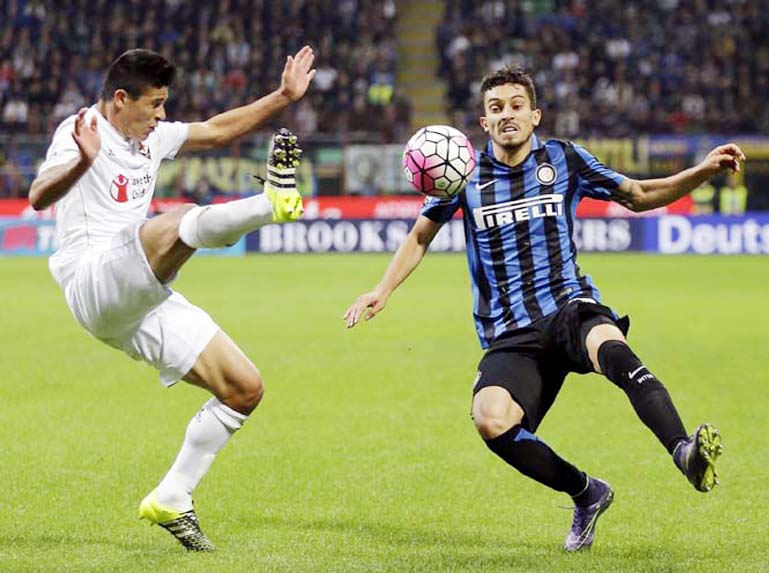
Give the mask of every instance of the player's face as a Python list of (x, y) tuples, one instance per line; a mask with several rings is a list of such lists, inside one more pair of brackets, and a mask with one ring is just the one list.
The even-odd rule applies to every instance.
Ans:
[(164, 105), (168, 97), (168, 87), (148, 87), (139, 98), (134, 99), (122, 90), (117, 90), (115, 98), (117, 104), (121, 110), (121, 126), (124, 133), (128, 136), (139, 141), (144, 141), (155, 128), (159, 122), (167, 118)]
[(527, 92), (523, 85), (516, 84), (504, 84), (493, 88), (484, 93), (484, 109), (485, 115), (480, 118), (481, 127), (488, 133), (493, 142), (505, 149), (516, 149), (526, 142), (531, 136), (535, 127), (539, 125), (541, 117), (540, 109), (533, 109)]

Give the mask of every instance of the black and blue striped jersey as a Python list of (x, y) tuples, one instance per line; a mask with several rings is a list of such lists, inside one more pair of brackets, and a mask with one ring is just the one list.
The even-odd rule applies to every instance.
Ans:
[(495, 159), (491, 140), (484, 151), (476, 152), (477, 165), (465, 189), (450, 199), (428, 198), (422, 210), (423, 215), (438, 223), (448, 222), (458, 209), (462, 208), (466, 241), (466, 252), (472, 284), (475, 325), (482, 347), (487, 348), (500, 337), (553, 313), (568, 300), (579, 297), (588, 297), (600, 302), (600, 294), (589, 275), (582, 275), (576, 260), (578, 254), (572, 237), (576, 207), (583, 196), (610, 201), (625, 177), (606, 167), (584, 148), (574, 143), (552, 139), (543, 144), (532, 134), (532, 151), (520, 165), (511, 167)]

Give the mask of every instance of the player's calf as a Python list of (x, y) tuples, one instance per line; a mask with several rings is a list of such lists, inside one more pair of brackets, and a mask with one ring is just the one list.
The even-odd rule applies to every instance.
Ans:
[(182, 242), (191, 248), (220, 248), (233, 245), (245, 234), (267, 224), (288, 222), (298, 220), (304, 212), (302, 197), (297, 191), (295, 175), (301, 153), (296, 136), (286, 129), (282, 128), (273, 135), (268, 154), (267, 169), (267, 178), (264, 182), (264, 193), (236, 201), (206, 206), (196, 206), (183, 215), (178, 227), (178, 235)]
[(624, 341), (610, 340), (603, 343), (597, 351), (601, 370), (607, 378), (624, 391), (641, 421), (648, 427), (671, 454), (676, 444), (681, 440), (686, 438), (685, 428), (666, 388), (632, 351)]
[(624, 341), (611, 340), (603, 343), (598, 352), (601, 370), (607, 377), (625, 392), (639, 417), (653, 432), (671, 454), (676, 465), (699, 492), (708, 492), (718, 484), (715, 462), (722, 452), (719, 430), (708, 424), (701, 424), (691, 437), (687, 437), (683, 424), (667, 391), (661, 383), (641, 362)]
[(234, 245), (243, 235), (267, 224), (294, 221), (300, 218), (304, 211), (302, 199), (296, 188), (295, 174), (301, 152), (297, 144), (297, 138), (286, 129), (280, 129), (273, 137), (268, 155), (266, 180), (262, 180), (264, 184), (264, 193), (243, 199), (209, 206), (196, 206), (183, 216), (178, 227), (178, 235), (182, 242), (191, 248), (220, 248)]

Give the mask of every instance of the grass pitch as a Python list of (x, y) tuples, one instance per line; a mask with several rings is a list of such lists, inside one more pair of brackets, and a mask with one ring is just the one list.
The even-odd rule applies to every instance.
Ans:
[(634, 413), (621, 392), (598, 376), (572, 376), (538, 434), (569, 460), (613, 484), (617, 500), (599, 523), (594, 549), (587, 554), (565, 555), (560, 548), (571, 519), (567, 498), (523, 478), (490, 453), (475, 434), (469, 417), (470, 389), (481, 352), (472, 327), (469, 285), (462, 256), (430, 255), (375, 320), (347, 332), (340, 317), (356, 295), (377, 283), (389, 256), (288, 256), (191, 260), (175, 286), (191, 300), (207, 309), (259, 366), (268, 385), (264, 403), (220, 455), (195, 496), (201, 523), (219, 550), (211, 555), (188, 554), (164, 531), (137, 521), (138, 502), (160, 479), (176, 453), (187, 422), (207, 395), (185, 384), (163, 390), (153, 370), (88, 337), (70, 315), (43, 259), (0, 259), (0, 343), (3, 376), (0, 393), (0, 571), (612, 571), (769, 571), (769, 494), (766, 487), (767, 384), (767, 261), (762, 258), (665, 258), (640, 255), (582, 256), (582, 268), (593, 275), (607, 303), (632, 317), (630, 340), (635, 350), (668, 387), (689, 429), (702, 421), (713, 421), (722, 431), (726, 450), (719, 467), (722, 485), (710, 494), (695, 493)]

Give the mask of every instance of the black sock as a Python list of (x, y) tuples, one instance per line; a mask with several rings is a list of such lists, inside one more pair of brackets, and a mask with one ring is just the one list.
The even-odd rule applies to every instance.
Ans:
[(667, 390), (662, 384), (642, 363), (627, 345), (623, 341), (612, 340), (603, 343), (598, 350), (598, 358), (601, 369), (606, 377), (626, 393), (639, 418), (648, 427), (671, 454), (679, 441), (687, 438), (684, 426)]
[(565, 492), (572, 496), (579, 494), (585, 489), (587, 478), (585, 474), (561, 458), (545, 443), (519, 425), (515, 425), (504, 433), (494, 438), (485, 441), (489, 449), (521, 473), (557, 491)]
[(596, 480), (590, 479), (582, 492), (572, 497), (576, 506), (588, 506), (597, 502), (604, 493), (607, 486)]

